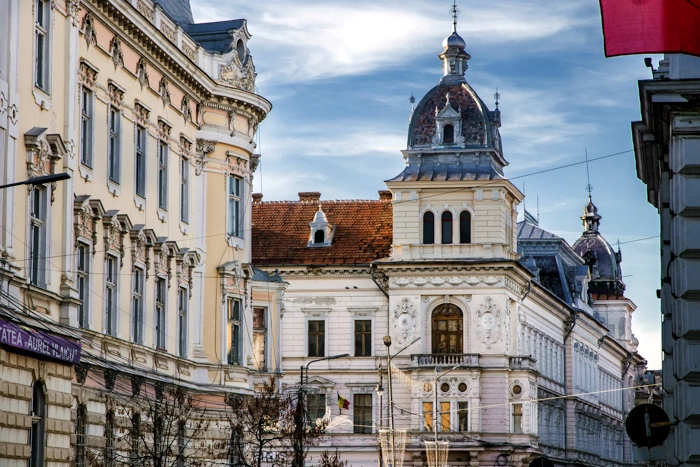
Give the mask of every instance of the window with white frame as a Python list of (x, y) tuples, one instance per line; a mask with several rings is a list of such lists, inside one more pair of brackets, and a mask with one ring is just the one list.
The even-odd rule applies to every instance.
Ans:
[(105, 331), (107, 335), (116, 336), (117, 332), (117, 308), (118, 286), (118, 274), (119, 260), (115, 255), (106, 254), (105, 277)]
[(227, 363), (230, 365), (241, 365), (241, 325), (242, 301), (237, 298), (229, 297), (227, 300), (227, 343), (228, 347), (227, 354)]
[(354, 356), (359, 357), (368, 357), (372, 355), (372, 331), (371, 333), (372, 324), (372, 320), (354, 320), (355, 353)]
[(183, 358), (187, 358), (188, 313), (188, 304), (189, 294), (187, 289), (181, 286), (178, 290), (178, 346), (179, 356)]
[(30, 267), (30, 279), (32, 284), (41, 287), (46, 287), (47, 269), (47, 263), (46, 252), (48, 239), (47, 234), (48, 225), (47, 221), (48, 211), (48, 188), (42, 185), (35, 185), (30, 194), (30, 256), (31, 260)]
[(189, 223), (189, 163), (187, 157), (182, 157), (180, 161), (180, 174), (181, 178), (180, 181), (180, 220), (186, 223)]
[(134, 267), (133, 272), (132, 308), (132, 334), (134, 342), (138, 344), (143, 344), (144, 314), (144, 295), (145, 277), (144, 270), (139, 267)]
[(422, 431), (433, 431), (433, 403), (425, 400), (422, 404)]
[(257, 370), (266, 371), (267, 320), (267, 309), (263, 307), (253, 307), (253, 348), (254, 364)]
[(353, 433), (372, 433), (372, 394), (353, 394)]
[(446, 432), (451, 430), (451, 401), (439, 401), (438, 406), (439, 411), (437, 415), (438, 426), (438, 430), (442, 432)]
[(324, 418), (326, 411), (326, 402), (327, 398), (325, 393), (319, 393), (317, 394), (307, 394), (307, 420), (309, 425), (315, 426), (318, 420)]
[(121, 111), (116, 107), (112, 105), (109, 108), (109, 133), (108, 174), (109, 180), (116, 183), (120, 183), (121, 155)]
[(166, 349), (166, 301), (166, 279), (158, 276), (155, 281), (155, 325), (156, 331), (156, 348), (161, 349)]
[(169, 147), (167, 143), (163, 141), (160, 141), (158, 147), (158, 207), (166, 211), (168, 207), (167, 199), (168, 197), (168, 159)]
[(82, 164), (93, 168), (93, 111), (94, 99), (92, 90), (88, 89), (83, 85), (81, 95), (81, 127), (80, 125), (81, 137), (80, 160)]
[(308, 330), (308, 357), (321, 357), (325, 356), (325, 320), (310, 320), (307, 322)]
[(522, 422), (522, 418), (523, 414), (522, 407), (523, 407), (522, 403), (511, 403), (512, 415), (512, 433), (517, 434), (523, 434)]
[(35, 63), (34, 72), (35, 86), (45, 92), (49, 93), (50, 65), (50, 43), (51, 5), (51, 1), (47, 0), (36, 0), (34, 5), (35, 19)]
[(146, 128), (140, 125), (136, 125), (135, 136), (135, 194), (145, 199), (146, 193), (146, 176), (147, 132)]
[(469, 431), (469, 402), (465, 401), (459, 401), (457, 404), (457, 413), (458, 431)]
[(243, 237), (242, 226), (242, 202), (243, 180), (242, 178), (234, 175), (229, 175), (228, 188), (228, 226), (227, 231), (228, 235), (236, 237)]
[(78, 309), (78, 321), (80, 327), (87, 327), (89, 322), (89, 284), (90, 262), (90, 247), (85, 243), (79, 242), (77, 247), (76, 264), (77, 281), (78, 297), (81, 302)]

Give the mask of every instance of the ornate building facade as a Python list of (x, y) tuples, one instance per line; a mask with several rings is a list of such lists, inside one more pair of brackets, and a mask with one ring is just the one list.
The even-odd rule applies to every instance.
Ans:
[(270, 103), (255, 92), (255, 68), (247, 44), (250, 37), (245, 19), (196, 24), (187, 0), (30, 0), (0, 1), (0, 185), (65, 172), (70, 180), (0, 190), (0, 304), (5, 322), (48, 327), (47, 336), (82, 345), (77, 358), (69, 360), (38, 354), (3, 340), (0, 352), (0, 423), (2, 431), (1, 465), (84, 465), (88, 449), (112, 459), (129, 412), (115, 402), (158, 384), (181, 387), (200, 396), (220, 399), (230, 393), (247, 394), (279, 366), (277, 316), (285, 284), (250, 266), (251, 185), (259, 159), (254, 140), (258, 125), (272, 108)]
[[(282, 326), (282, 364), (285, 387), (304, 385), (308, 393), (309, 417), (330, 419), (328, 446), (336, 447), (351, 465), (374, 466), (378, 461), (377, 431), (391, 427), (407, 431), (403, 465), (426, 465), (426, 442), (438, 438), (449, 443), (448, 465), (526, 465), (545, 454), (556, 465), (628, 466), (632, 461), (622, 422), (634, 399), (634, 373), (644, 364), (630, 329), (634, 304), (625, 298), (619, 265), (621, 258), (600, 235), (598, 211), (590, 201), (584, 212), (584, 234), (573, 246), (539, 227), (530, 214), (518, 225), (517, 208), (524, 196), (505, 176), (506, 162), (499, 133), (500, 109), (490, 110), (464, 78), (470, 55), (456, 30), (443, 42), (441, 81), (422, 98), (410, 120), (404, 172), (388, 180), (377, 201), (324, 201), (314, 192), (302, 192), (298, 201), (264, 201), (254, 194), (253, 215), (253, 263), (269, 272), (276, 270), (288, 284)], [(300, 383), (295, 369), (306, 368), (309, 374)], [(386, 391), (388, 383), (392, 402), (391, 411)]]

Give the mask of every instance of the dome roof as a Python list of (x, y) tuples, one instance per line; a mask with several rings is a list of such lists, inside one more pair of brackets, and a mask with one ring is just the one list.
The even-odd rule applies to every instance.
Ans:
[(451, 35), (444, 39), (442, 44), (444, 48), (450, 48), (454, 47), (460, 49), (466, 49), (466, 43), (462, 37), (454, 30)]
[(470, 86), (465, 82), (452, 84), (441, 82), (427, 93), (420, 102), (413, 113), (409, 127), (408, 144), (410, 148), (421, 146), (430, 146), (436, 129), (436, 109), (442, 109), (446, 106), (448, 92), (450, 104), (454, 110), (460, 112), (462, 127), (462, 135), (465, 139), (465, 146), (486, 146), (489, 142), (490, 126), (487, 108)]

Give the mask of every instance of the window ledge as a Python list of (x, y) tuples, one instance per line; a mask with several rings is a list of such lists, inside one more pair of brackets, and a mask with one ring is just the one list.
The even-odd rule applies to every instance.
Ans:
[(245, 245), (245, 241), (243, 238), (234, 236), (229, 234), (227, 234), (226, 238), (227, 242), (230, 247), (234, 247), (239, 249), (243, 249)]
[(138, 211), (142, 211), (145, 209), (146, 205), (146, 199), (141, 196), (137, 194), (135, 194), (134, 199), (135, 206), (140, 210)]
[(157, 211), (157, 215), (159, 220), (163, 223), (167, 222), (168, 220), (168, 215), (167, 211), (162, 208), (159, 207)]
[(79, 166), (79, 171), (81, 178), (85, 180), (87, 182), (91, 182), (94, 178), (94, 173), (93, 169), (84, 164), (80, 163)]
[(116, 197), (121, 195), (121, 188), (120, 184), (110, 179), (108, 179), (107, 184), (108, 190), (112, 195)]
[(40, 106), (44, 110), (50, 110), (52, 103), (50, 96), (45, 91), (41, 90), (35, 86), (33, 92), (34, 99), (36, 104)]

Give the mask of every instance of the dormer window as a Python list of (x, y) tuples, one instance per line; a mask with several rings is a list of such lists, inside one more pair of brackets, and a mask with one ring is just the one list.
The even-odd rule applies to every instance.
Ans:
[(443, 142), (446, 143), (453, 143), (454, 141), (454, 126), (450, 124), (446, 125), (445, 125), (443, 133)]
[(322, 209), (321, 205), (319, 205), (319, 209), (315, 214), (313, 221), (309, 223), (310, 229), (310, 237), (307, 246), (312, 247), (326, 247), (331, 245), (335, 228), (328, 221), (326, 215)]

